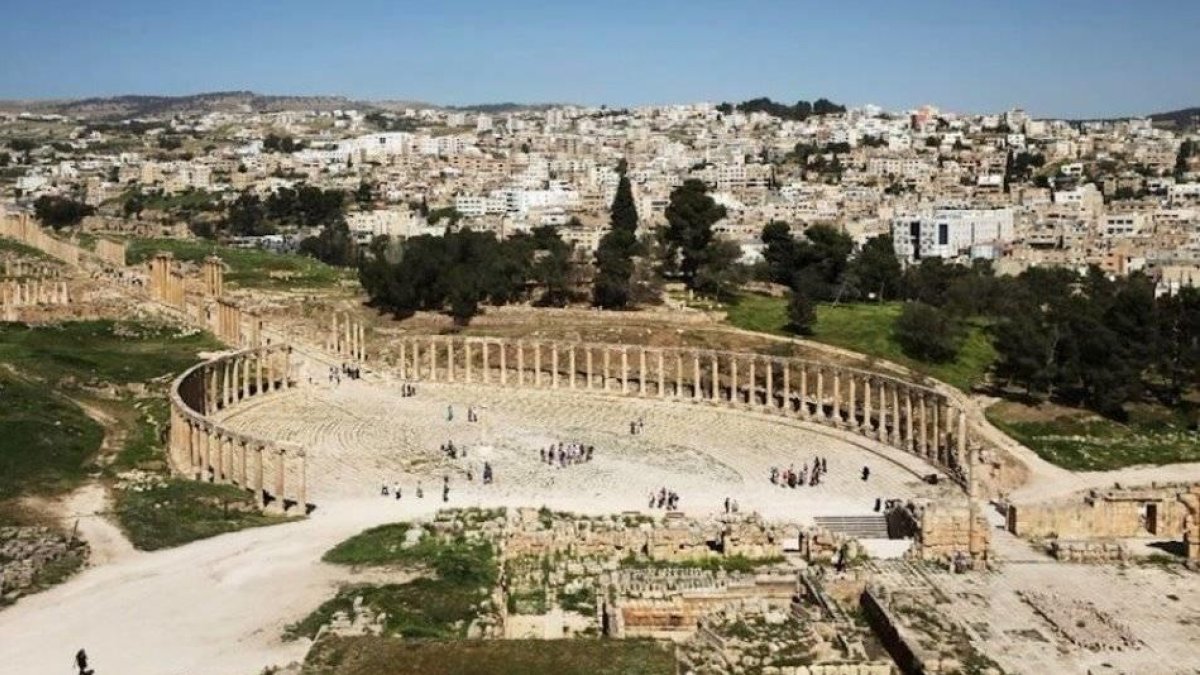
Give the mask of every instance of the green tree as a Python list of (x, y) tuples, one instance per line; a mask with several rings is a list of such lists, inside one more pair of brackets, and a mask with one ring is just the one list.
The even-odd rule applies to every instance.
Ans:
[(863, 292), (874, 294), (875, 298), (881, 301), (898, 297), (903, 272), (899, 261), (895, 255), (893, 241), (890, 233), (869, 238), (851, 264)]
[(817, 319), (815, 305), (803, 288), (795, 288), (790, 294), (787, 307), (788, 329), (797, 334), (804, 335), (813, 335)]
[(596, 272), (593, 285), (593, 304), (606, 309), (622, 309), (627, 307), (631, 300), (631, 280), (634, 270), (634, 258), (639, 249), (636, 233), (638, 217), (628, 177), (622, 173), (610, 212), (610, 228), (600, 240), (595, 256)]
[(77, 225), (86, 217), (95, 213), (94, 207), (67, 197), (51, 195), (45, 195), (34, 201), (35, 216), (43, 223), (56, 230)]
[(373, 185), (366, 181), (362, 181), (355, 192), (355, 201), (360, 205), (369, 205), (374, 201), (375, 195), (375, 189)]
[(663, 238), (669, 259), (678, 259), (680, 272), (686, 287), (696, 290), (697, 274), (710, 255), (710, 246), (714, 240), (712, 226), (726, 216), (725, 208), (717, 204), (707, 193), (707, 187), (702, 181), (690, 179), (672, 191), (666, 213), (668, 225), (663, 231)]
[(964, 336), (961, 324), (951, 316), (936, 307), (920, 302), (910, 302), (905, 304), (894, 326), (894, 337), (906, 355), (918, 360), (933, 363), (949, 362), (957, 358)]

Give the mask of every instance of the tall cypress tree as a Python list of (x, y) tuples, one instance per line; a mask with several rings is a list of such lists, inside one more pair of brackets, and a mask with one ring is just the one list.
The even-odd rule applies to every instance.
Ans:
[(615, 197), (610, 210), (610, 230), (601, 238), (596, 253), (596, 263), (597, 271), (593, 287), (593, 304), (608, 309), (619, 309), (627, 307), (630, 301), (631, 278), (633, 271), (633, 257), (637, 254), (638, 244), (636, 236), (638, 217), (628, 177), (622, 172)]

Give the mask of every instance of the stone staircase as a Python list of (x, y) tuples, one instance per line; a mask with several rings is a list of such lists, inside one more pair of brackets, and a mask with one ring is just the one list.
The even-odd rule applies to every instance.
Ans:
[(881, 514), (873, 514), (869, 515), (849, 516), (815, 516), (815, 521), (818, 526), (833, 532), (843, 534), (856, 539), (888, 539), (888, 530), (886, 517)]

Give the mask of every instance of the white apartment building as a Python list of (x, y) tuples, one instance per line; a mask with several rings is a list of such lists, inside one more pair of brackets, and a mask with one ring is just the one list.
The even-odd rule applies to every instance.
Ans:
[(1148, 230), (1150, 223), (1150, 215), (1146, 213), (1111, 213), (1103, 216), (1100, 221), (1100, 235), (1105, 238), (1116, 238), (1136, 235)]
[[(975, 245), (984, 244), (997, 245), (1013, 241), (1015, 235), (1013, 213), (1010, 208), (992, 209), (951, 209), (947, 208), (927, 211), (916, 214), (898, 216), (892, 220), (891, 226), (895, 252), (897, 256), (910, 262), (929, 257), (949, 259), (990, 249)], [(994, 246), (989, 250), (996, 250), (999, 246)]]

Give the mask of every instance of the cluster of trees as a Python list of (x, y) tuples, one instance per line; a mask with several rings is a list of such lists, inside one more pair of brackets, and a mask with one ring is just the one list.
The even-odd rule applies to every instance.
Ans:
[(1177, 154), (1176, 160), (1173, 172), (1177, 180), (1182, 180), (1184, 175), (1188, 173), (1191, 160), (1194, 157), (1200, 155), (1200, 141), (1190, 140), (1185, 140), (1181, 144)]
[(293, 138), (289, 136), (270, 133), (263, 139), (263, 150), (270, 153), (284, 153), (288, 154), (296, 152), (305, 148), (305, 144), (301, 141), (297, 141)]
[(789, 319), (792, 329), (801, 334), (811, 334), (815, 327), (814, 302), (867, 299), (875, 300), (894, 299), (899, 296), (903, 276), (900, 264), (894, 255), (891, 236), (883, 235), (870, 239), (855, 257), (853, 240), (845, 233), (831, 226), (818, 224), (807, 228), (801, 237), (794, 236), (788, 223), (773, 221), (765, 227), (762, 234), (764, 262), (757, 272), (759, 279), (787, 286), (791, 289)]
[(1096, 267), (1081, 275), (1066, 269), (1032, 268), (1015, 277), (995, 276), (989, 263), (979, 262), (970, 267), (943, 263), (940, 259), (926, 259), (904, 271), (897, 288), (906, 302), (895, 327), (895, 338), (907, 354), (932, 363), (956, 358), (964, 337), (966, 320), (981, 319), (987, 324), (998, 357), (993, 374), (1007, 385), (1023, 388), (1029, 395), (1049, 397), (1117, 418), (1124, 417), (1124, 405), (1151, 396), (1168, 405), (1179, 405), (1186, 393), (1200, 382), (1200, 291), (1188, 288), (1172, 296), (1155, 297), (1153, 280), (1140, 273), (1112, 280)]
[(818, 116), (844, 113), (846, 109), (843, 105), (836, 104), (824, 98), (820, 98), (813, 102), (802, 100), (791, 106), (773, 101), (767, 97), (760, 97), (737, 104), (723, 103), (717, 106), (717, 110), (725, 114), (731, 113), (735, 110), (746, 113), (759, 112), (764, 112), (783, 119), (790, 120), (802, 121), (812, 116)]
[(244, 191), (230, 204), (219, 229), (233, 236), (260, 236), (277, 233), (281, 227), (323, 227), (344, 221), (346, 193), (337, 189), (324, 190), (315, 186), (302, 185), (297, 188), (283, 187), (272, 192), (265, 200), (251, 191)]
[(401, 242), (390, 242), (385, 238), (375, 239), (359, 266), (359, 277), (374, 306), (403, 318), (417, 311), (448, 311), (459, 324), (466, 324), (486, 304), (497, 306), (529, 299), (542, 306), (562, 306), (573, 300), (577, 279), (570, 245), (564, 242), (553, 227), (543, 227), (499, 241), (492, 232), (446, 231), (444, 236), (423, 235)]
[(34, 201), (35, 215), (40, 221), (56, 230), (77, 225), (86, 217), (95, 213), (94, 207), (67, 197), (52, 195), (44, 195)]
[(623, 309), (629, 306), (633, 300), (633, 277), (636, 257), (642, 253), (643, 247), (637, 237), (638, 215), (632, 194), (631, 184), (625, 172), (621, 171), (618, 187), (610, 212), (610, 229), (602, 236), (595, 254), (595, 275), (593, 281), (593, 305), (608, 309)]

